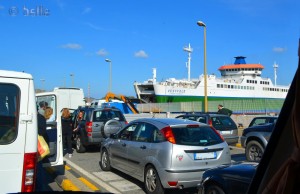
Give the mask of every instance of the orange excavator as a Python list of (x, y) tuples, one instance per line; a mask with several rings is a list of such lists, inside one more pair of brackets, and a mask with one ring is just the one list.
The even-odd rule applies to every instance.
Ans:
[(105, 97), (105, 101), (108, 102), (111, 100), (109, 99), (115, 99), (123, 101), (130, 109), (134, 114), (138, 114), (139, 112), (135, 107), (134, 105), (128, 97), (121, 95), (115, 95), (114, 93), (108, 92)]

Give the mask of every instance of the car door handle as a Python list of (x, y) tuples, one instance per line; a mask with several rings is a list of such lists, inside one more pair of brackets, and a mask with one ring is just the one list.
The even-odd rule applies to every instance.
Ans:
[(144, 149), (146, 149), (146, 147), (147, 146), (143, 145), (139, 148)]
[(126, 147), (126, 143), (123, 143), (122, 146), (125, 147)]
[(100, 125), (98, 124), (93, 125), (96, 127), (97, 127)]

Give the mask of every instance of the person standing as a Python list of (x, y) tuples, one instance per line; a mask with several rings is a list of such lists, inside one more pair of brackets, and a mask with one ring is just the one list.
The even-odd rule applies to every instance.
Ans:
[(223, 105), (219, 104), (221, 105), (218, 105), (218, 109), (217, 113), (219, 114), (223, 114), (226, 115), (231, 116), (233, 112), (231, 112), (233, 111), (227, 108), (224, 108)]
[(63, 108), (62, 113), (61, 119), (62, 127), (62, 132), (63, 144), (64, 148), (66, 146), (67, 148), (67, 152), (70, 159), (72, 156), (72, 123), (71, 116), (70, 112), (68, 108)]

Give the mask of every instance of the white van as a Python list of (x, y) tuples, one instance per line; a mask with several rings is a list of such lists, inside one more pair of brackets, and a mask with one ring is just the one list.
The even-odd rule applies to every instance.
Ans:
[(33, 79), (31, 75), (26, 73), (10, 71), (0, 70), (0, 185), (1, 193), (29, 192), (34, 191), (36, 174), (37, 160), (37, 112)]
[[(58, 142), (62, 142), (62, 134), (61, 119), (61, 115), (63, 108), (69, 108), (71, 113), (80, 106), (85, 106), (84, 94), (83, 89), (79, 88), (66, 88), (56, 87), (53, 91), (49, 92), (36, 93), (36, 99), (37, 105), (44, 105), (53, 109), (54, 119), (53, 121), (47, 123), (47, 134), (49, 138), (50, 155), (48, 158), (50, 162), (51, 166), (58, 165), (63, 165), (63, 147), (62, 143), (58, 144)], [(41, 107), (39, 106), (39, 112), (41, 112)], [(48, 165), (43, 165), (46, 166)]]

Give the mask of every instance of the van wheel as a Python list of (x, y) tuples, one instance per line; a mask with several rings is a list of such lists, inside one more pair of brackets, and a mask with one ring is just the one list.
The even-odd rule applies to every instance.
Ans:
[(259, 162), (261, 159), (264, 152), (264, 149), (262, 145), (258, 142), (254, 140), (253, 140), (248, 143), (247, 143), (245, 151), (246, 153), (246, 159), (251, 162)]
[(100, 166), (103, 171), (110, 171), (111, 168), (110, 163), (110, 162), (107, 150), (105, 149), (103, 149), (100, 160)]
[(156, 170), (152, 165), (148, 165), (145, 170), (144, 181), (144, 185), (147, 194), (162, 194), (164, 193), (164, 189), (162, 185), (158, 174)]
[(81, 138), (78, 134), (76, 137), (76, 151), (79, 153), (83, 153), (87, 150), (86, 149), (82, 143)]

